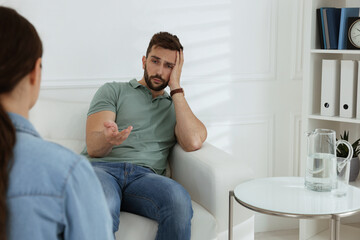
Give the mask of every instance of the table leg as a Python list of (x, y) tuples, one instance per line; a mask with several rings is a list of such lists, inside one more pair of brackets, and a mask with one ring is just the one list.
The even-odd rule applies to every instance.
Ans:
[(231, 240), (233, 239), (233, 199), (232, 199), (234, 195), (234, 193), (235, 192), (231, 191), (229, 193), (229, 222), (228, 235), (228, 239)]
[(340, 217), (335, 215), (333, 215), (331, 221), (331, 240), (340, 240)]

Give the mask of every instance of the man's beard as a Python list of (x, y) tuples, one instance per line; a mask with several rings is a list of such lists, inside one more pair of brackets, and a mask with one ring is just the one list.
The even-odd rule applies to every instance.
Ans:
[[(160, 75), (149, 76), (145, 66), (144, 74), (144, 78), (147, 85), (150, 89), (156, 91), (160, 91), (167, 87), (168, 83), (168, 82), (163, 79)], [(154, 86), (154, 84), (150, 81), (155, 78), (160, 79), (162, 82), (162, 84), (158, 86)]]

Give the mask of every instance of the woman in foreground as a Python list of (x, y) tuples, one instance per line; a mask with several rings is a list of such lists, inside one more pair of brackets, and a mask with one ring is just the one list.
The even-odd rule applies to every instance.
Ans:
[(102, 239), (113, 239), (112, 222), (101, 186), (89, 162), (84, 158), (59, 145), (45, 141), (41, 138), (28, 119), (29, 111), (38, 99), (41, 77), (42, 43), (35, 29), (31, 23), (12, 9), (0, 6), (0, 240), (34, 239), (38, 240), (65, 239)]

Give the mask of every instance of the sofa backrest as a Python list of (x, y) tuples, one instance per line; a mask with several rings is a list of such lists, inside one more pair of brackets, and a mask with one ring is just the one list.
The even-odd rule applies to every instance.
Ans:
[(30, 112), (29, 119), (41, 136), (46, 140), (54, 142), (64, 146), (72, 150), (77, 153), (81, 152), (85, 146), (85, 134), (87, 113), (89, 105), (89, 103), (83, 102), (75, 102), (73, 101), (69, 102), (61, 100), (43, 99), (39, 99)]

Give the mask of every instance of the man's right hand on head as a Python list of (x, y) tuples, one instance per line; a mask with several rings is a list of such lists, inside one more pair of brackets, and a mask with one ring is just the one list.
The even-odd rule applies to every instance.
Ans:
[(115, 146), (115, 145), (119, 145), (121, 144), (127, 139), (133, 128), (134, 127), (130, 126), (127, 128), (119, 132), (117, 124), (113, 121), (108, 121), (104, 122), (104, 135), (107, 142)]

